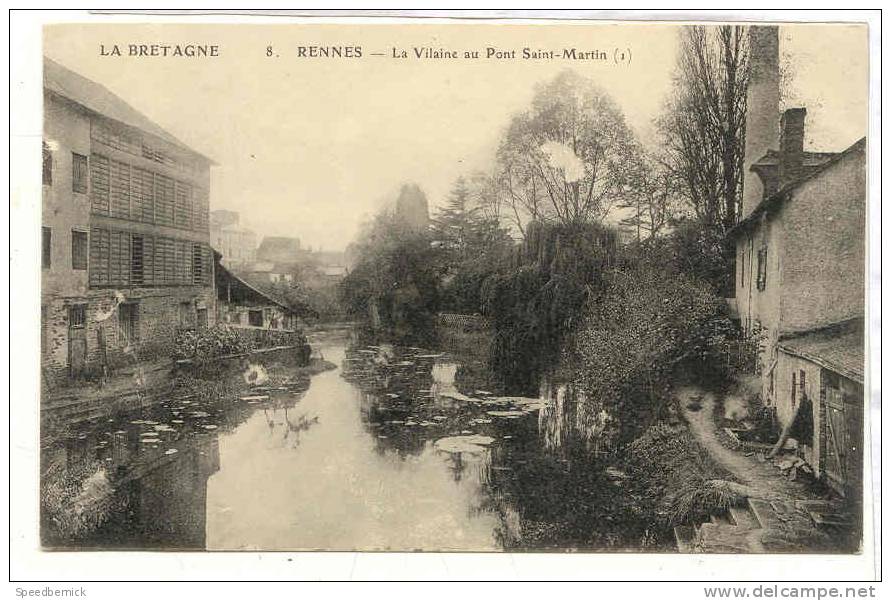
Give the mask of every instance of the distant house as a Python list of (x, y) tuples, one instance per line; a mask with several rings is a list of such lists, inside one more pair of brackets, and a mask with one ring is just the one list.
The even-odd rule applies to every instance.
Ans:
[(215, 210), (210, 212), (210, 235), (211, 245), (222, 254), (223, 263), (231, 267), (241, 267), (255, 260), (257, 249), (257, 235), (251, 230), (240, 226), (240, 216), (238, 212), (225, 210)]
[[(866, 160), (864, 138), (838, 153), (808, 153), (803, 148), (806, 112), (802, 107), (786, 110), (780, 119), (778, 103), (778, 48), (776, 27), (752, 27), (752, 72), (747, 99), (746, 164), (748, 168), (741, 220), (730, 234), (736, 248), (735, 304), (744, 332), (762, 337), (760, 392), (763, 403), (775, 410), (780, 425), (787, 428), (796, 418), (809, 424), (799, 444), (803, 457), (843, 495), (859, 489), (863, 402), (863, 320), (864, 316)], [(805, 406), (811, 417), (799, 415)]]
[(178, 328), (210, 325), (214, 317), (213, 264), (208, 228), (210, 159), (181, 142), (104, 87), (46, 58), (44, 62), (41, 313), (41, 357), (45, 375), (77, 376), (94, 367), (108, 365), (109, 356), (116, 352), (139, 361), (172, 340)]
[(341, 265), (324, 265), (317, 268), (316, 272), (324, 281), (333, 283), (342, 280), (347, 275), (348, 271), (346, 267)]
[(303, 323), (303, 317), (309, 315), (309, 311), (299, 311), (283, 300), (277, 298), (271, 293), (238, 276), (224, 266), (218, 264), (215, 277), (217, 296), (217, 322), (238, 327), (290, 331), (296, 331)]
[(268, 261), (255, 261), (255, 262), (245, 265), (237, 269), (238, 273), (246, 277), (246, 279), (263, 284), (292, 284), (294, 281), (294, 274), (298, 267), (294, 264), (288, 264), (276, 263)]
[(301, 261), (307, 253), (302, 250), (299, 238), (275, 236), (265, 236), (257, 250), (256, 257), (258, 261), (277, 263), (295, 263)]

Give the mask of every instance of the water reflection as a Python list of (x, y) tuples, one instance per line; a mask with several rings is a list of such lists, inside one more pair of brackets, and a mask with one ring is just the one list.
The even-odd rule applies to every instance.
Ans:
[[(578, 437), (578, 394), (564, 386), (543, 386), (541, 398), (501, 397), (490, 376), (484, 376), (472, 352), (401, 347), (350, 337), (320, 336), (313, 341), (314, 352), (341, 367), (303, 380), (269, 366), (270, 381), (209, 405), (185, 393), (137, 416), (120, 416), (111, 423), (93, 424), (45, 453), (45, 460), (77, 482), (77, 491), (101, 467), (102, 475), (94, 478), (97, 510), (81, 512), (97, 519), (91, 534), (69, 534), (68, 544), (141, 548), (191, 548), (255, 550), (395, 550), (610, 549), (634, 547), (641, 528), (622, 489), (604, 475), (605, 458), (591, 451), (589, 436)], [(66, 538), (55, 527), (56, 537), (44, 536), (46, 544), (65, 546)]]

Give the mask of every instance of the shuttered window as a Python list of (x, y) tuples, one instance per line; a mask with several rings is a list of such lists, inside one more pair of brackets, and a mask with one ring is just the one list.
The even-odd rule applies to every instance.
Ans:
[(132, 219), (139, 221), (150, 223), (154, 222), (154, 174), (147, 170), (136, 167), (132, 167), (131, 193), (132, 197), (131, 214)]
[(192, 248), (192, 284), (200, 285), (204, 283), (203, 279), (204, 269), (203, 250), (201, 244), (194, 244)]
[(52, 231), (50, 227), (43, 226), (42, 229), (42, 268), (47, 269), (51, 268), (51, 261), (52, 255), (51, 251), (52, 245)]
[(767, 266), (767, 247), (763, 247), (758, 252), (757, 288), (762, 291), (766, 289)]
[(204, 244), (174, 238), (99, 228), (92, 228), (89, 240), (89, 282), (91, 287), (127, 287), (208, 285), (212, 269), (210, 249)]
[(131, 244), (130, 281), (133, 286), (140, 286), (144, 285), (144, 249), (144, 236), (133, 234), (131, 237)]
[(112, 231), (110, 237), (110, 247), (109, 270), (110, 284), (117, 286), (128, 286), (130, 282), (130, 235), (128, 232)]
[(104, 156), (93, 154), (90, 162), (91, 184), (91, 208), (93, 213), (105, 215), (109, 215), (109, 192), (110, 188), (109, 173), (109, 160)]
[(206, 191), (201, 190), (188, 183), (138, 167), (98, 154), (92, 154), (89, 164), (91, 207), (93, 213), (183, 229), (207, 231), (209, 204)]
[(161, 225), (174, 226), (174, 180), (163, 175), (155, 174), (154, 182), (155, 223)]
[(109, 160), (110, 189), (110, 202), (111, 216), (126, 219), (130, 219), (130, 167), (128, 164), (114, 160)]
[(89, 282), (91, 287), (109, 286), (109, 273), (108, 268), (109, 256), (110, 233), (107, 229), (94, 228), (91, 230), (90, 241)]
[(193, 220), (192, 197), (192, 190), (190, 185), (177, 181), (175, 183), (175, 219), (177, 227), (190, 228)]
[(42, 147), (42, 184), (50, 186), (52, 185), (53, 166), (53, 159), (52, 152), (46, 142), (42, 142)]
[(152, 236), (142, 236), (143, 240), (143, 285), (147, 286), (151, 286), (155, 284), (154, 260), (155, 244), (155, 238)]
[(88, 190), (88, 161), (86, 156), (75, 153), (72, 153), (72, 192), (86, 194)]
[(71, 233), (71, 244), (72, 270), (86, 270), (88, 258), (88, 236), (86, 232), (73, 230)]
[(199, 188), (193, 188), (194, 208), (194, 229), (198, 231), (208, 231), (209, 200), (208, 199), (207, 191)]

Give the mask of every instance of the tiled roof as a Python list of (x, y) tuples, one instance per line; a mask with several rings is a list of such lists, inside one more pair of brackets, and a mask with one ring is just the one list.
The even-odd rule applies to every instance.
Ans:
[[(814, 156), (808, 161), (818, 161), (817, 157), (824, 154), (823, 162), (816, 162), (812, 165), (812, 170), (803, 177), (788, 184), (767, 198), (763, 199), (747, 217), (741, 221), (728, 232), (728, 237), (732, 239), (751, 225), (757, 222), (760, 215), (772, 209), (780, 206), (791, 196), (791, 192), (803, 183), (815, 178), (826, 171), (844, 157), (856, 151), (864, 151), (866, 144), (865, 136), (840, 153), (804, 153)], [(769, 151), (761, 160), (768, 160)], [(829, 159), (824, 157), (830, 154)]]
[(68, 99), (93, 112), (156, 136), (181, 149), (211, 161), (207, 157), (191, 148), (152, 121), (102, 85), (84, 77), (68, 69), (44, 56), (44, 88), (58, 95)]
[(780, 338), (778, 348), (782, 351), (811, 361), (850, 379), (863, 383), (864, 365), (864, 321), (861, 316), (860, 317), (803, 333), (790, 334)]
[[(840, 154), (836, 152), (819, 152), (803, 151), (803, 157), (802, 164), (806, 167), (821, 165)], [(759, 166), (774, 166), (779, 164), (780, 153), (777, 150), (769, 149), (766, 154), (753, 164), (752, 168)]]

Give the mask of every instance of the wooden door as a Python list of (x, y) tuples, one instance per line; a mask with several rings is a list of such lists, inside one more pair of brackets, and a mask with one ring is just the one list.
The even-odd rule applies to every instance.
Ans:
[(863, 458), (862, 433), (862, 418), (863, 390), (862, 385), (823, 369), (824, 414), (826, 421), (824, 450), (825, 456), (824, 467), (828, 481), (836, 491), (847, 497), (859, 496), (861, 487)]
[(123, 347), (130, 347), (139, 341), (138, 303), (124, 303), (119, 306), (119, 344)]
[(87, 347), (86, 334), (86, 305), (71, 305), (68, 310), (68, 358), (69, 372), (72, 377), (77, 377), (83, 374), (86, 364)]

